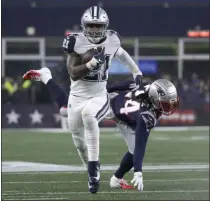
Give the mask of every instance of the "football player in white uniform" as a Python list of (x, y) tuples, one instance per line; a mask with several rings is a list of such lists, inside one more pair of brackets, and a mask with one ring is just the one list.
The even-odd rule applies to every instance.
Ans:
[[(71, 90), (69, 98), (68, 111), (68, 121), (70, 130), (72, 134), (73, 140), (83, 163), (87, 165), (89, 178), (88, 181), (89, 192), (94, 193), (98, 191), (100, 178), (99, 169), (99, 123), (105, 116), (109, 108), (109, 101), (106, 88), (108, 76), (108, 69), (112, 59), (114, 57), (120, 60), (123, 64), (129, 68), (133, 75), (137, 85), (140, 85), (142, 81), (142, 73), (136, 64), (129, 55), (122, 47), (117, 32), (108, 30), (109, 20), (107, 13), (102, 8), (97, 6), (94, 6), (87, 9), (82, 16), (81, 21), (82, 33), (68, 35), (63, 42), (63, 49), (67, 55), (67, 67), (71, 80)], [(101, 51), (92, 57), (90, 61), (84, 64), (82, 64), (81, 56), (86, 52), (93, 48), (97, 48)]]

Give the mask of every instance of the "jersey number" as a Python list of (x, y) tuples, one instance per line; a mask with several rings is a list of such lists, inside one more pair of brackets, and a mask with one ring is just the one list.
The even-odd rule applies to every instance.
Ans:
[(141, 104), (136, 101), (131, 100), (127, 100), (125, 103), (125, 104), (124, 108), (121, 108), (120, 111), (121, 114), (126, 114), (134, 112), (138, 110), (139, 110), (140, 106), (140, 105)]
[(103, 64), (102, 65), (100, 70), (96, 72), (90, 72), (87, 74), (88, 75), (84, 77), (83, 80), (91, 82), (102, 82), (107, 80), (108, 79), (108, 75), (107, 71), (110, 64), (110, 55), (108, 54), (106, 55), (105, 56), (105, 63)]
[(63, 46), (62, 44), (63, 48), (69, 49), (68, 48), (69, 40), (65, 38), (63, 42)]

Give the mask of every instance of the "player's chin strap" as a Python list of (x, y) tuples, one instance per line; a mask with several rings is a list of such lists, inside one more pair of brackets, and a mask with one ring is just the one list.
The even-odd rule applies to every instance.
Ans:
[(134, 77), (134, 79), (135, 81), (138, 76), (138, 79), (140, 75), (142, 78), (142, 73), (139, 69), (135, 62), (127, 52), (121, 47), (117, 50), (117, 51), (115, 55), (115, 57), (119, 60), (128, 68), (129, 68), (132, 73)]

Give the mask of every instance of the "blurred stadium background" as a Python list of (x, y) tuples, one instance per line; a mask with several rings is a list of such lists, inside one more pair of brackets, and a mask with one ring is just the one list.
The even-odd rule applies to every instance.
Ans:
[[(2, 196), (3, 200), (22, 199), (37, 199), (41, 200), (56, 199), (94, 199), (98, 200), (127, 199), (174, 199), (174, 194), (177, 199), (209, 199), (209, 80), (210, 76), (209, 47), (209, 0), (103, 0), (99, 1), (91, 0), (82, 1), (64, 0), (2, 0), (2, 66), (1, 71), (2, 117)], [(101, 126), (102, 132), (101, 148), (102, 176), (102, 183), (101, 192), (94, 197), (87, 193), (86, 175), (72, 143), (71, 137), (68, 133), (66, 119), (59, 117), (57, 105), (52, 101), (49, 93), (42, 83), (21, 80), (23, 73), (30, 69), (38, 69), (46, 65), (51, 69), (53, 76), (62, 88), (68, 93), (70, 84), (69, 78), (65, 65), (65, 56), (61, 48), (63, 38), (68, 32), (80, 32), (80, 18), (85, 9), (96, 4), (102, 6), (107, 12), (110, 19), (110, 29), (116, 30), (122, 36), (122, 45), (133, 57), (143, 72), (145, 81), (152, 81), (158, 78), (166, 78), (172, 81), (177, 88), (181, 100), (179, 110), (169, 117), (163, 116), (160, 120), (156, 129), (152, 132), (145, 159), (145, 192), (140, 195), (134, 191), (126, 192), (109, 190), (108, 181), (126, 149), (125, 145), (112, 121), (102, 121)], [(117, 82), (132, 79), (130, 72), (115, 59), (109, 70), (109, 82)], [(127, 175), (129, 181), (132, 175)], [(74, 174), (70, 173), (82, 170)], [(43, 173), (48, 170), (48, 174)]]

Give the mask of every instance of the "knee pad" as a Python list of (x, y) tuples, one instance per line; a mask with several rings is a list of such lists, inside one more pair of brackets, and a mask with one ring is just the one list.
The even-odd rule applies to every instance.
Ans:
[(82, 116), (83, 122), (85, 129), (91, 130), (95, 130), (95, 126), (97, 122), (98, 125), (98, 122), (95, 116), (92, 115), (90, 110), (88, 109), (90, 108), (85, 108), (82, 112)]
[(87, 117), (94, 117), (92, 114), (92, 112), (90, 108), (89, 107), (85, 107), (82, 111), (81, 115), (82, 113), (82, 119), (86, 118)]

